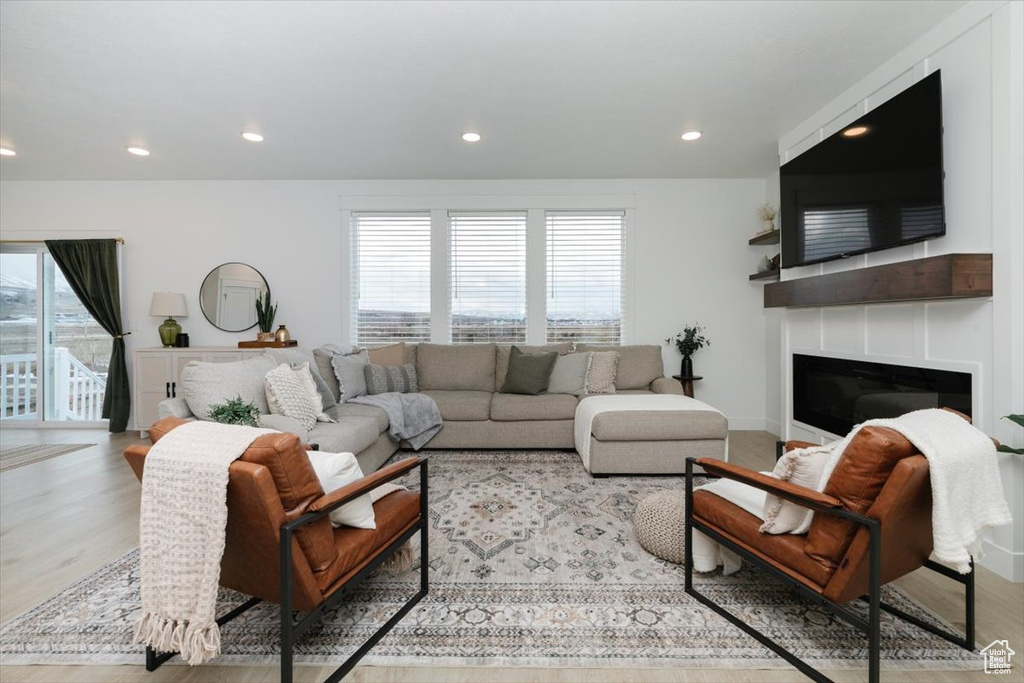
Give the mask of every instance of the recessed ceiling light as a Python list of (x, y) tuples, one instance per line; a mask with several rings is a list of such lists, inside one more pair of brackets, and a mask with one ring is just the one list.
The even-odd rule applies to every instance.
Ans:
[(7, 147), (0, 147), (0, 156), (15, 156), (17, 152)]
[(480, 134), (473, 132), (467, 132), (462, 135), (462, 140), (469, 142), (478, 142), (481, 138)]
[(147, 156), (151, 153), (146, 149), (141, 147), (129, 146), (126, 151), (131, 154), (138, 156)]
[(693, 141), (699, 139), (703, 134), (699, 131), (688, 131), (681, 134), (681, 139), (685, 141)]
[(843, 135), (847, 137), (854, 137), (862, 135), (868, 132), (868, 127), (864, 126), (856, 126), (850, 128), (843, 131)]
[(256, 132), (251, 132), (247, 131), (242, 133), (242, 137), (246, 140), (252, 142), (261, 142), (264, 140), (264, 136)]

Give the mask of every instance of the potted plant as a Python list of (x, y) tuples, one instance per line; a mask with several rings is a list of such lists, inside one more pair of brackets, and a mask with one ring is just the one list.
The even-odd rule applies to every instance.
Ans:
[(277, 308), (276, 304), (271, 305), (271, 301), (269, 289), (266, 289), (262, 298), (257, 298), (255, 304), (259, 329), (260, 331), (257, 336), (257, 340), (262, 342), (275, 341), (275, 334), (273, 330), (273, 325)]
[(763, 228), (760, 234), (770, 232), (775, 229), (774, 220), (777, 214), (777, 210), (771, 203), (764, 203), (757, 208), (757, 214), (762, 223)]
[(705, 336), (706, 329), (698, 324), (685, 326), (682, 332), (677, 334), (674, 338), (666, 338), (666, 343), (674, 342), (682, 357), (680, 376), (685, 377), (694, 377), (691, 356), (698, 350), (711, 344), (710, 340)]
[[(1011, 453), (1020, 455), (1024, 455), (1024, 448), (1014, 448), (1001, 443), (997, 449), (1000, 452)], [(1019, 426), (1024, 427), (1024, 415), (1020, 414), (1012, 414), (1003, 417), (1013, 422)]]
[(210, 417), (213, 421), (226, 424), (233, 424), (258, 427), (259, 410), (253, 403), (244, 401), (239, 395), (235, 398), (228, 400), (224, 403), (211, 406), (210, 411)]

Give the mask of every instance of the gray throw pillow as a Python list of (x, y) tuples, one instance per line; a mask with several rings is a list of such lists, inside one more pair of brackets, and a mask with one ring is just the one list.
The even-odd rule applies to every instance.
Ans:
[(352, 398), (366, 394), (367, 388), (364, 376), (364, 369), (368, 363), (368, 358), (365, 350), (357, 354), (351, 355), (336, 355), (332, 357), (331, 362), (332, 368), (339, 387), (339, 401), (344, 402)]
[(547, 392), (553, 394), (569, 394), (581, 397), (585, 392), (587, 375), (590, 369), (591, 353), (571, 353), (558, 356), (551, 374)]
[(339, 389), (331, 361), (332, 358), (337, 355), (352, 355), (361, 351), (359, 348), (347, 345), (327, 344), (312, 351), (317, 369), (336, 402), (339, 396)]
[(365, 381), (367, 393), (372, 395), (391, 392), (408, 393), (414, 393), (418, 391), (418, 381), (415, 366), (408, 364), (393, 366), (386, 366), (369, 364), (364, 367)]
[(531, 354), (522, 353), (517, 346), (512, 346), (510, 353), (509, 364), (504, 383), (500, 389), (500, 393), (515, 394), (538, 395), (548, 390), (549, 382), (558, 354), (554, 352)]

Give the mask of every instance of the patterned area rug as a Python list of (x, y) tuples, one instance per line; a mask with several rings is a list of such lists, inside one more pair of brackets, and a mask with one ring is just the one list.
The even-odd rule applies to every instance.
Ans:
[(48, 459), (89, 447), (96, 444), (45, 444), (41, 445), (31, 445), (3, 448), (0, 452), (0, 472)]
[[(684, 490), (681, 477), (632, 477), (590, 478), (573, 452), (513, 452), (436, 452), (430, 456), (431, 514), (431, 593), (363, 661), (375, 665), (459, 665), (789, 668), (785, 662), (684, 593), (682, 567), (652, 557), (638, 545), (630, 519), (638, 500), (660, 489)], [(2, 627), (0, 633), (1, 663), (142, 663), (142, 650), (131, 643), (131, 624), (139, 608), (139, 557), (135, 550)], [(865, 668), (866, 640), (858, 633), (763, 574), (745, 570), (728, 578), (715, 573), (695, 577), (701, 589), (820, 668)], [(352, 601), (327, 615), (324, 625), (312, 629), (297, 645), (297, 663), (339, 662), (383, 623), (418, 586), (417, 568), (398, 576), (378, 574), (354, 593)], [(883, 667), (922, 669), (969, 669), (978, 667), (978, 657), (912, 626), (883, 614)], [(261, 605), (222, 628), (223, 663), (277, 662), (278, 617), (275, 605)], [(926, 610), (897, 589), (887, 589), (885, 599), (924, 619), (936, 621)], [(219, 614), (244, 601), (240, 594), (221, 590)], [(415, 489), (418, 478), (404, 482)]]

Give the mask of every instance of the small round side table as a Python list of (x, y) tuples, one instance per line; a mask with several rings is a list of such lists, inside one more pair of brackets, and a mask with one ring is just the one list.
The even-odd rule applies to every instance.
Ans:
[(693, 383), (704, 378), (701, 376), (691, 376), (673, 375), (673, 379), (679, 381), (683, 389), (684, 395), (693, 399), (694, 395)]

